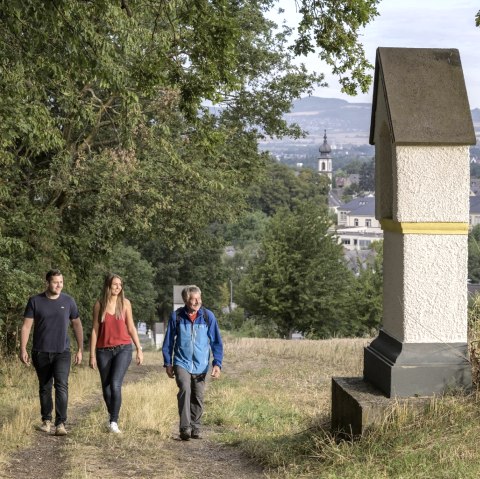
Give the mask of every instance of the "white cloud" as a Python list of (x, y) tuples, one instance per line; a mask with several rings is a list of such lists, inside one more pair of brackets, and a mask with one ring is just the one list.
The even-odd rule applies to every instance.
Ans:
[[(368, 60), (374, 65), (376, 48), (380, 46), (387, 47), (436, 48), (457, 48), (460, 53), (471, 108), (480, 107), (480, 64), (477, 53), (480, 42), (480, 28), (475, 27), (475, 15), (480, 8), (478, 0), (383, 0), (378, 7), (380, 15), (361, 33)], [(327, 73), (329, 68), (322, 64), (314, 54), (303, 60), (309, 69), (324, 72), (330, 88), (316, 89), (315, 94), (319, 96), (343, 98), (352, 101), (371, 102), (373, 92), (355, 97), (348, 97), (340, 92), (340, 87), (333, 76)], [(280, 4), (286, 11), (285, 18), (288, 18), (290, 26), (299, 18), (295, 11), (295, 0), (280, 0)]]

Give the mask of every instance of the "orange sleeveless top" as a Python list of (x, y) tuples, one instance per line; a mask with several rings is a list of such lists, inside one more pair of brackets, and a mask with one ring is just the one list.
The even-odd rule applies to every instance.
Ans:
[(105, 313), (104, 321), (99, 323), (98, 335), (96, 347), (99, 348), (107, 348), (131, 343), (131, 338), (127, 330), (125, 318), (116, 319), (116, 316), (108, 313)]

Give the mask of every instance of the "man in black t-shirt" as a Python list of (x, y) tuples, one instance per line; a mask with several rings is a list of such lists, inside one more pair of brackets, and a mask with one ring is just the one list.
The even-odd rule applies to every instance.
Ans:
[(42, 293), (30, 298), (25, 309), (23, 325), (21, 331), (20, 359), (25, 365), (30, 365), (30, 358), (26, 348), (29, 338), (32, 325), (34, 326), (32, 351), (31, 358), (39, 380), (39, 392), (42, 422), (38, 429), (45, 432), (50, 433), (51, 428), (53, 403), (52, 398), (52, 384), (55, 388), (55, 434), (62, 436), (67, 434), (65, 427), (67, 416), (68, 392), (68, 380), (71, 362), (70, 343), (68, 333), (68, 324), (72, 325), (78, 348), (75, 358), (75, 364), (80, 364), (82, 360), (83, 346), (83, 329), (79, 316), (77, 306), (73, 298), (66, 294), (62, 293), (63, 285), (63, 274), (58, 270), (51, 270), (46, 274), (47, 289)]

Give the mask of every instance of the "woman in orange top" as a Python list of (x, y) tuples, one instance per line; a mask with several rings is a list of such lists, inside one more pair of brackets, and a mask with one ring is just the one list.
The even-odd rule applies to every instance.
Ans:
[(93, 322), (90, 346), (90, 367), (95, 370), (98, 366), (102, 385), (103, 395), (109, 415), (108, 427), (110, 432), (117, 433), (121, 432), (118, 427), (118, 420), (122, 397), (121, 390), (124, 377), (132, 359), (132, 340), (136, 348), (136, 361), (139, 366), (143, 363), (143, 354), (133, 319), (131, 303), (124, 295), (122, 280), (117, 274), (108, 274), (105, 279), (101, 298), (95, 303), (93, 311)]

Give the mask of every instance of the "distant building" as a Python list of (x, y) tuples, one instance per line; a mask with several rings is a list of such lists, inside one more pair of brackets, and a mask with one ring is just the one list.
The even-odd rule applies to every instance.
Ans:
[(480, 196), (470, 196), (469, 199), (470, 203), (469, 216), (469, 223), (470, 229), (480, 224)]
[[(337, 207), (337, 228), (335, 234), (338, 238), (338, 242), (342, 244), (346, 250), (361, 250), (368, 249), (373, 241), (383, 240), (383, 232), (378, 221), (375, 217), (375, 197), (372, 195), (362, 197), (358, 197), (343, 205)], [(469, 223), (471, 228), (480, 224), (480, 196), (470, 196), (470, 200)]]
[(375, 217), (375, 197), (373, 196), (358, 197), (339, 207), (337, 211), (338, 225), (340, 226), (355, 227), (365, 227), (370, 228), (375, 227), (379, 229), (380, 225), (378, 221)]
[(331, 148), (327, 141), (327, 137), (326, 130), (324, 130), (324, 140), (323, 144), (319, 148), (320, 155), (318, 159), (318, 169), (319, 173), (328, 176), (330, 181), (330, 185), (332, 184), (333, 172), (332, 167)]
[(331, 213), (338, 216), (338, 210), (343, 204), (338, 195), (338, 194), (337, 190), (333, 189), (328, 193), (328, 205), (330, 213)]
[(378, 221), (375, 217), (375, 197), (373, 196), (358, 197), (352, 200), (348, 203), (339, 207), (337, 211), (337, 220), (338, 226), (336, 232), (339, 242), (343, 245), (346, 250), (362, 250), (369, 249), (372, 242), (382, 240), (383, 238), (383, 232)]
[(359, 184), (359, 180), (360, 176), (359, 174), (351, 174), (347, 176), (349, 177), (340, 177), (336, 178), (336, 187), (339, 188), (346, 188), (352, 185), (353, 184)]

